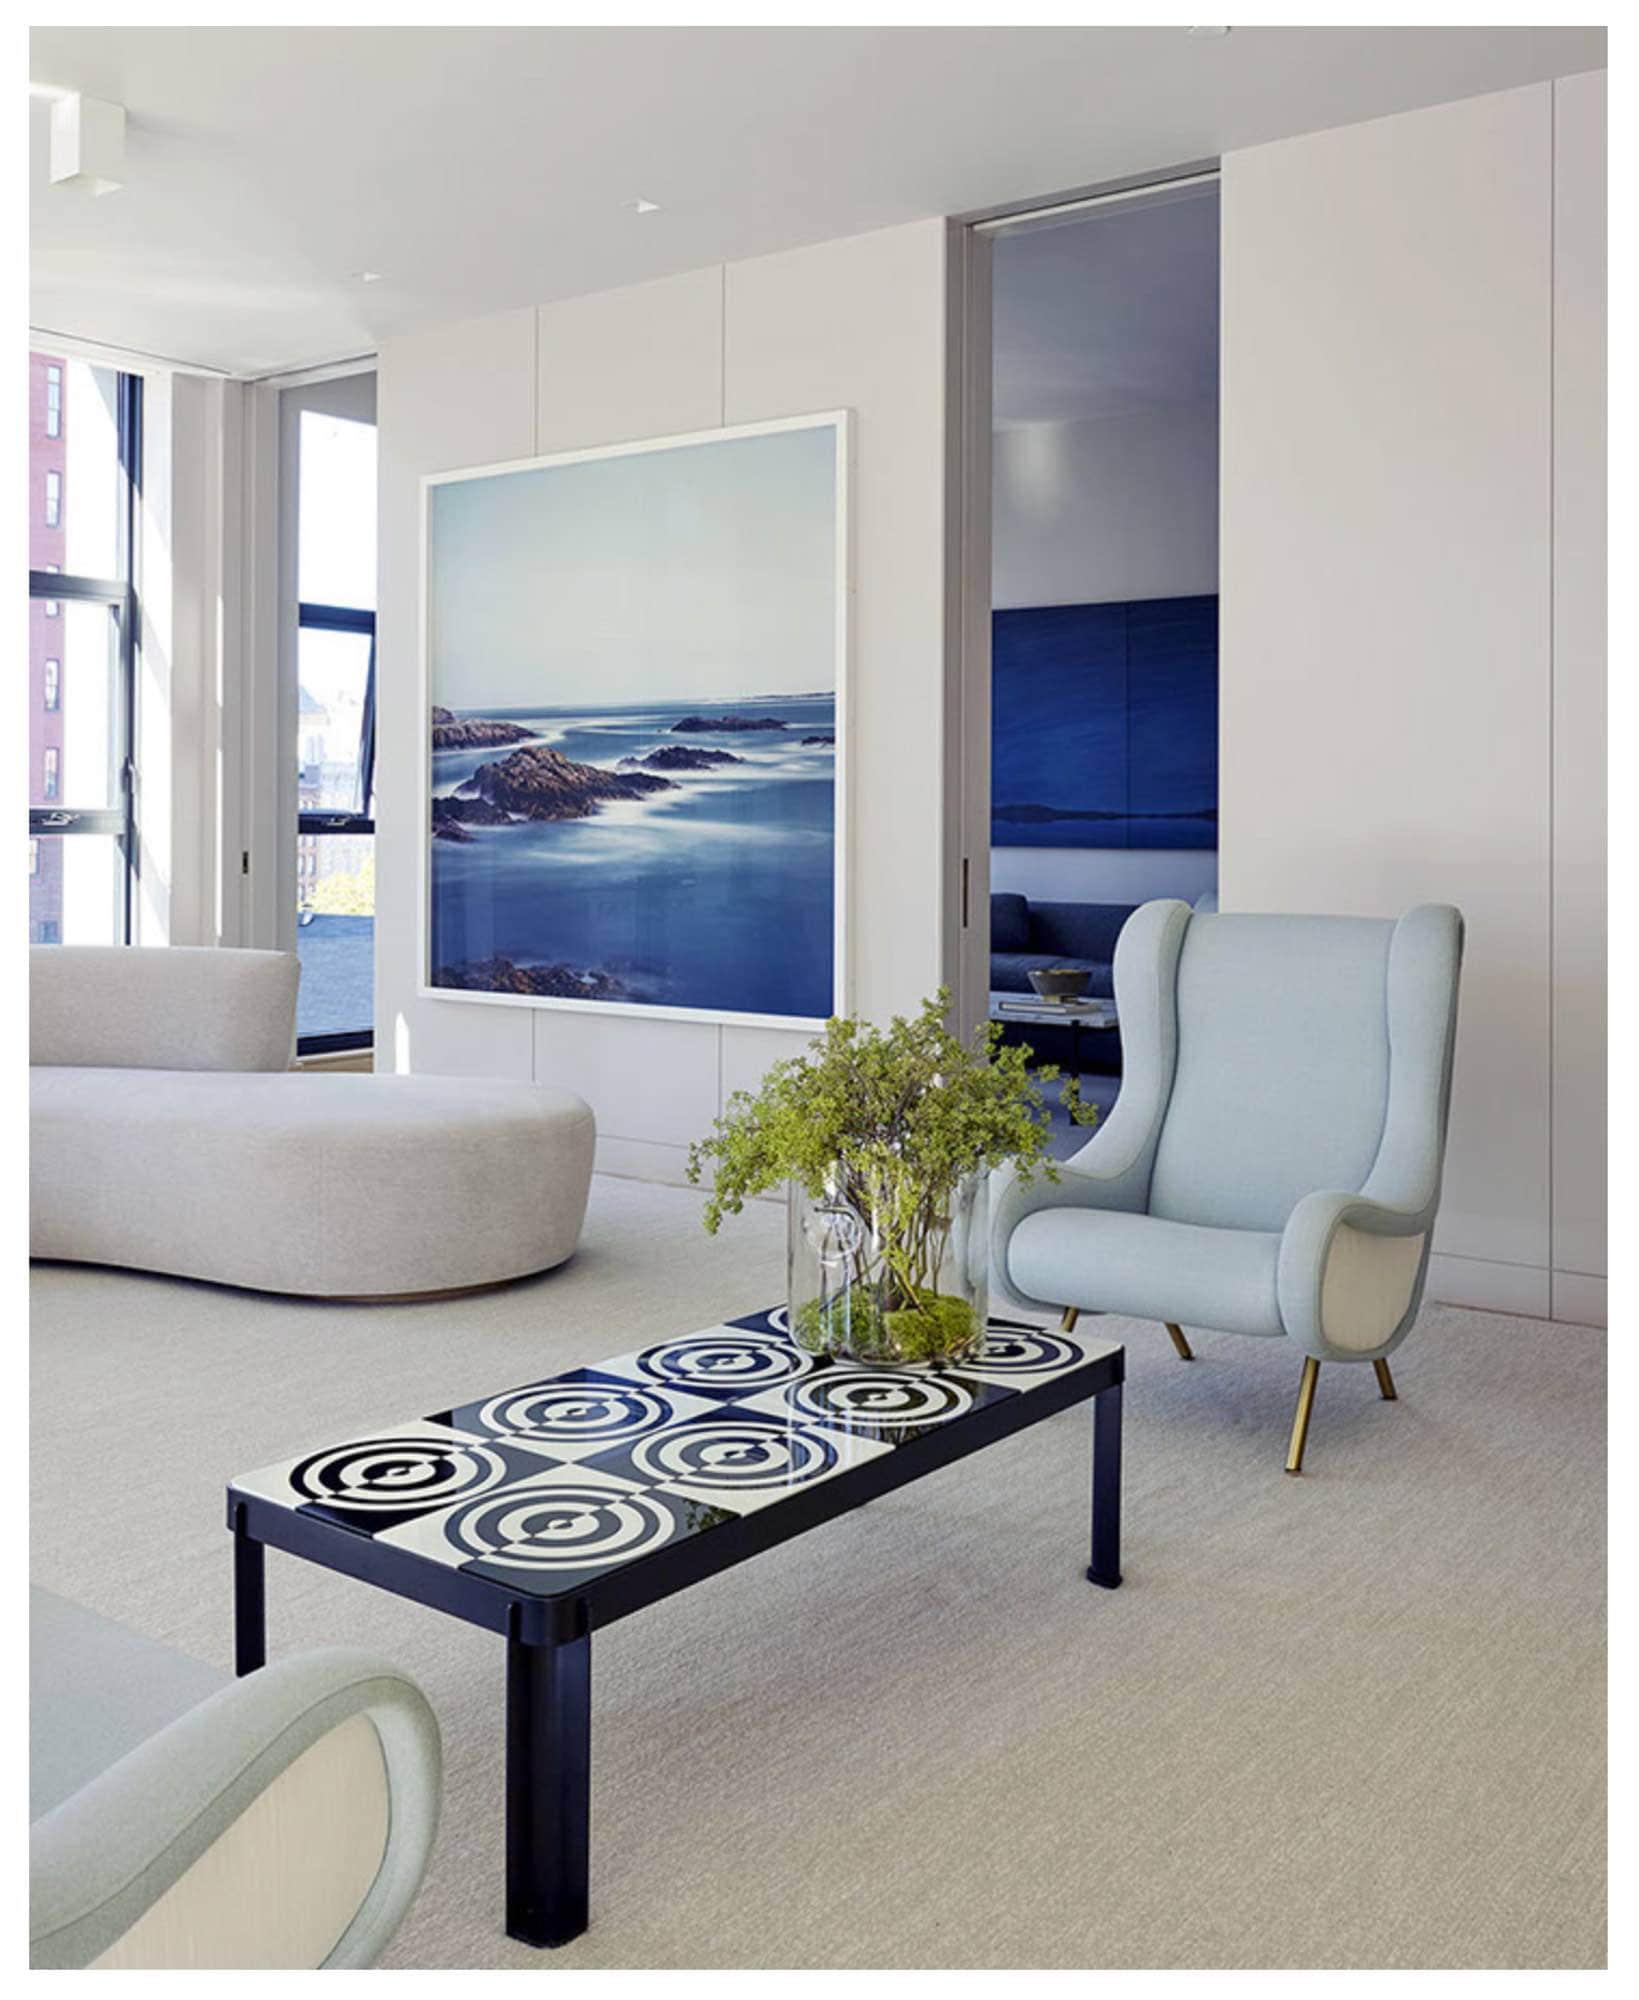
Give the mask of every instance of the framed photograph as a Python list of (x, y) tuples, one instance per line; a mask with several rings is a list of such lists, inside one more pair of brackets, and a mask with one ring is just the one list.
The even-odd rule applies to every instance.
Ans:
[(430, 476), (423, 481), (424, 993), (429, 997), (809, 1028), (846, 1009), (847, 528), (848, 414), (835, 412)]

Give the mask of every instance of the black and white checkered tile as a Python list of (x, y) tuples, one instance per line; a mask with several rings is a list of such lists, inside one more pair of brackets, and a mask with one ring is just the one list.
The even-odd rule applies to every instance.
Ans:
[(1018, 1323), (993, 1321), (983, 1347), (956, 1370), (876, 1368), (813, 1356), (790, 1341), (781, 1307), (317, 1451), (235, 1480), (234, 1488), (436, 1562), (547, 1595), (564, 1593), (679, 1540), (770, 1505), (1084, 1363), (1092, 1351), (1068, 1336)]

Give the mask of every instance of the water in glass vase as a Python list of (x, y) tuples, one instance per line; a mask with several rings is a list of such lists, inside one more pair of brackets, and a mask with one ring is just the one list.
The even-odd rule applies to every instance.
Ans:
[(889, 1366), (956, 1363), (983, 1340), (987, 1313), (986, 1254), (987, 1174), (973, 1173), (942, 1189), (927, 1189), (894, 1175), (854, 1183), (840, 1168), (817, 1197), (795, 1182), (789, 1189), (788, 1294), (792, 1338), (812, 1351)]

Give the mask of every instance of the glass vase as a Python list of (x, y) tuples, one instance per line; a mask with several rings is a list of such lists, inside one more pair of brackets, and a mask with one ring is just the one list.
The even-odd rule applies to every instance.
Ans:
[(838, 1168), (818, 1196), (794, 1182), (789, 1186), (788, 1301), (791, 1338), (810, 1351), (875, 1365), (957, 1364), (983, 1341), (986, 1326), (988, 1177), (982, 1170), (932, 1192), (892, 1176), (873, 1180)]

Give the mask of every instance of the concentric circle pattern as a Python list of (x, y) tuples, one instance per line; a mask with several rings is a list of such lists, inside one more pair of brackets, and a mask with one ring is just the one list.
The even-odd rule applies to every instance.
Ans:
[(479, 1443), (431, 1438), (387, 1437), (334, 1447), (306, 1458), (290, 1472), (290, 1485), (307, 1500), (339, 1508), (377, 1510), (434, 1507), (482, 1493), (507, 1478), (507, 1465), (499, 1453)]
[(730, 1389), (747, 1394), (774, 1387), (811, 1369), (813, 1359), (784, 1341), (745, 1332), (727, 1331), (721, 1334), (685, 1337), (646, 1349), (638, 1358), (638, 1366), (646, 1376), (679, 1388)]
[(835, 1446), (820, 1433), (764, 1423), (698, 1418), (683, 1428), (646, 1438), (633, 1450), (633, 1465), (650, 1477), (728, 1493), (787, 1488), (811, 1482), (836, 1468), (839, 1456)]
[(995, 1373), (1040, 1373), (1066, 1368), (1082, 1358), (1082, 1350), (1073, 1343), (1050, 1333), (1032, 1329), (998, 1330), (992, 1327), (978, 1356), (970, 1358), (969, 1367)]
[(883, 1430), (893, 1430), (946, 1422), (962, 1414), (973, 1406), (973, 1397), (965, 1387), (945, 1376), (838, 1370), (803, 1379), (789, 1392), (791, 1405), (825, 1422)]
[(676, 1518), (663, 1502), (644, 1492), (616, 1493), (596, 1485), (570, 1482), (544, 1491), (519, 1490), (459, 1510), (445, 1529), (448, 1539), (472, 1558), (523, 1569), (580, 1569), (630, 1560), (664, 1544), (675, 1532)]
[(481, 1423), (492, 1431), (548, 1444), (616, 1443), (666, 1422), (673, 1413), (665, 1398), (634, 1385), (550, 1382), (497, 1397), (482, 1408)]

